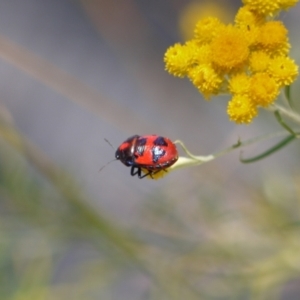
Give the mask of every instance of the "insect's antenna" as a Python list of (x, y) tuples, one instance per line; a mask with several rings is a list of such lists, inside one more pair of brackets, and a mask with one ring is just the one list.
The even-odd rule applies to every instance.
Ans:
[[(100, 168), (98, 172), (99, 172), (112, 162), (118, 159), (114, 159), (108, 162), (103, 166)], [(105, 138), (103, 139), (115, 150), (114, 146), (109, 142), (110, 141)]]
[(114, 146), (109, 142), (109, 139), (108, 141), (105, 137), (104, 140), (115, 150), (116, 150)]
[(105, 165), (100, 168), (98, 172), (99, 172), (112, 162), (117, 160), (118, 159), (114, 159), (110, 161), (105, 164)]

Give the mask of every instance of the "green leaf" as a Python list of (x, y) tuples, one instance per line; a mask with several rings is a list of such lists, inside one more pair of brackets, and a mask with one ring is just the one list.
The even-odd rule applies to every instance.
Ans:
[(268, 150), (254, 157), (246, 159), (240, 158), (240, 161), (243, 163), (250, 163), (255, 162), (264, 158), (270, 155), (284, 147), (292, 141), (297, 138), (296, 134), (292, 134)]
[(291, 132), (291, 134), (296, 136), (297, 135), (283, 120), (281, 116), (279, 111), (277, 109), (274, 113), (277, 120), (283, 128), (285, 128), (290, 134)]

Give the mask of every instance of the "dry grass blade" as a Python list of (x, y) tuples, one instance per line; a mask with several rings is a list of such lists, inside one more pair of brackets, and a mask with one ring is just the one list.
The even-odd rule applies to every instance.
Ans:
[[(129, 132), (135, 131), (134, 124), (139, 124), (143, 126), (144, 121), (131, 111), (129, 107), (126, 107), (116, 103), (110, 99), (101, 95), (100, 93), (63, 70), (44, 59), (32, 53), (19, 45), (12, 42), (3, 36), (0, 35), (0, 58), (8, 62), (32, 77), (61, 94), (69, 99), (101, 117), (104, 120)], [(131, 123), (127, 121), (131, 119)]]

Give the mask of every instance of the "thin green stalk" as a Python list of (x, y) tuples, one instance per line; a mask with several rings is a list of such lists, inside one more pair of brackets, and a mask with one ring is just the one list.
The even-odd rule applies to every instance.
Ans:
[[(178, 140), (174, 143), (180, 144), (187, 155), (187, 157), (180, 157), (177, 163), (169, 168), (173, 170), (189, 166), (196, 166), (213, 160), (217, 158), (225, 155), (237, 149), (241, 148), (260, 142), (265, 141), (270, 139), (287, 135), (289, 133), (286, 131), (278, 131), (280, 132), (275, 132), (267, 134), (262, 135), (245, 141), (238, 140), (235, 144), (227, 148), (210, 155), (205, 156), (201, 156), (193, 155), (185, 146), (182, 142)], [(295, 134), (293, 139), (297, 137)]]
[(277, 111), (279, 111), (281, 114), (299, 124), (300, 124), (300, 115), (297, 113), (289, 110), (284, 107), (281, 106), (277, 104), (270, 105), (267, 109), (274, 112)]
[(296, 138), (296, 134), (292, 134), (273, 147), (257, 156), (250, 158), (246, 159), (240, 158), (240, 161), (243, 163), (250, 163), (255, 162), (264, 158), (271, 155), (272, 154), (277, 151), (284, 147), (291, 142)]

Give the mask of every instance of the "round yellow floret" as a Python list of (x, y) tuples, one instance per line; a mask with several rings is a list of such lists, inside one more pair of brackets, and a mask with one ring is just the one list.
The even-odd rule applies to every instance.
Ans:
[(264, 18), (250, 10), (251, 9), (247, 6), (242, 6), (238, 11), (235, 17), (235, 21), (236, 27), (243, 31), (243, 32), (247, 39), (250, 45), (254, 44), (258, 36), (259, 32), (259, 27), (265, 22)]
[(205, 64), (209, 64), (211, 61), (211, 50), (209, 45), (207, 44), (205, 45), (198, 46), (197, 52), (195, 56), (195, 64), (198, 65)]
[(251, 10), (261, 15), (268, 15), (272, 16), (278, 12), (280, 8), (280, 0), (243, 0), (242, 2), (246, 5), (248, 5)]
[(227, 110), (230, 120), (235, 122), (239, 124), (247, 124), (251, 122), (253, 118), (257, 116), (258, 112), (257, 107), (255, 106), (247, 95), (235, 95), (228, 104)]
[(201, 44), (205, 44), (211, 42), (211, 41), (215, 36), (220, 29), (220, 28), (224, 27), (224, 26), (218, 18), (210, 17), (206, 17), (197, 22), (194, 32), (195, 37), (198, 41)]
[(288, 57), (277, 57), (273, 59), (272, 59), (268, 69), (268, 73), (273, 77), (280, 86), (285, 86), (289, 85), (294, 82), (294, 81), (298, 75), (298, 67), (293, 60)]
[(251, 53), (249, 61), (249, 67), (252, 73), (262, 72), (266, 71), (268, 67), (271, 60), (270, 56), (264, 51), (255, 51)]
[(248, 93), (249, 88), (250, 84), (250, 77), (246, 75), (248, 74), (243, 73), (239, 73), (232, 76), (229, 81), (229, 90), (231, 94), (243, 94)]
[(259, 26), (264, 22), (265, 18), (264, 18), (260, 15), (259, 15), (252, 10), (251, 11), (250, 6), (246, 5), (240, 8), (237, 13), (234, 20), (236, 25), (240, 28), (242, 27), (246, 27)]
[(281, 9), (285, 10), (295, 5), (297, 5), (295, 4), (299, 1), (297, 0), (281, 0), (280, 7)]
[(183, 45), (178, 43), (173, 46), (168, 48), (164, 56), (165, 68), (167, 71), (175, 76), (182, 77), (186, 76), (190, 68), (193, 64), (195, 60), (195, 57), (197, 53), (197, 46), (193, 44), (195, 43), (190, 43), (187, 45)]
[(259, 106), (266, 107), (268, 106), (275, 101), (279, 93), (279, 87), (274, 78), (269, 75), (269, 74), (263, 72), (261, 73), (257, 73), (251, 77), (249, 92), (249, 97), (251, 98), (252, 102)]
[(273, 16), (281, 10), (285, 10), (295, 5), (298, 1), (299, 0), (243, 0), (242, 2), (250, 7), (250, 9), (261, 15), (269, 16)]
[(211, 95), (216, 94), (218, 93), (221, 85), (223, 81), (223, 79), (220, 74), (218, 74), (212, 66), (203, 64), (196, 67), (189, 73), (189, 77), (192, 82), (203, 95), (205, 99), (209, 99)]
[(284, 25), (281, 21), (271, 21), (267, 22), (262, 26), (260, 28), (259, 34), (257, 38), (257, 44), (267, 49), (272, 49), (277, 48), (283, 45), (287, 42), (287, 35), (288, 31)]
[(232, 71), (230, 70), (241, 68), (243, 67), (247, 60), (249, 55), (249, 42), (241, 30), (229, 25), (227, 27), (220, 31), (218, 36), (213, 40), (211, 44), (211, 48), (212, 62), (221, 70)]

